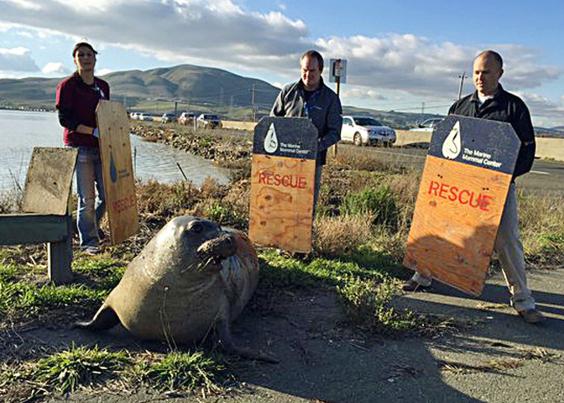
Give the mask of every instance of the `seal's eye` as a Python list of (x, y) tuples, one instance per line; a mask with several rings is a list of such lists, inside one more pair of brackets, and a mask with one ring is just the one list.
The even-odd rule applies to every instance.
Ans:
[(196, 222), (191, 226), (190, 230), (195, 233), (201, 233), (203, 230), (204, 229), (202, 224), (198, 222)]

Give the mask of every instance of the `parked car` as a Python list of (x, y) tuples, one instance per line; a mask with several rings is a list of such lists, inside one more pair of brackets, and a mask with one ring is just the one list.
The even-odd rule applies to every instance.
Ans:
[(138, 119), (138, 112), (131, 112), (129, 116), (130, 116), (130, 118), (134, 120)]
[(200, 114), (197, 119), (197, 127), (214, 129), (215, 128), (221, 128), (222, 124), (220, 119), (217, 115), (213, 114), (209, 114), (205, 113), (207, 114)]
[(164, 113), (161, 117), (161, 122), (164, 123), (170, 123), (175, 122), (177, 117), (176, 116), (174, 113), (170, 113), (170, 112), (168, 113)]
[(382, 124), (380, 121), (368, 116), (343, 116), (343, 121), (341, 133), (341, 137), (343, 141), (353, 142), (356, 146), (367, 145), (377, 145), (392, 146), (396, 141), (396, 132), (391, 128)]
[(182, 112), (180, 116), (178, 118), (178, 123), (184, 125), (189, 125), (193, 124), (193, 123), (196, 118), (196, 114), (192, 112)]
[(153, 121), (153, 115), (149, 113), (142, 113), (142, 112), (137, 114), (137, 119), (143, 121)]
[(438, 124), (443, 121), (443, 118), (432, 118), (425, 120), (417, 125), (418, 126), (409, 130), (411, 131), (429, 132), (433, 132), (433, 131)]

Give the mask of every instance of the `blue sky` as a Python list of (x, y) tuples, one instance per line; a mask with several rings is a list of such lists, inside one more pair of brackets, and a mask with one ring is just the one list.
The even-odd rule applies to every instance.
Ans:
[[(423, 102), (427, 112), (444, 113), (458, 94), (459, 75), (464, 71), (470, 75), (472, 58), (480, 49), (493, 48), (501, 53), (507, 63), (502, 81), (505, 88), (520, 95), (530, 107), (535, 125), (543, 126), (564, 125), (564, 1), (512, 1), (502, 0), (478, 3), (443, 1), (350, 1), (168, 0), (96, 0), (88, 1), (62, 0), (0, 0), (0, 77), (50, 76), (57, 77), (69, 74), (73, 69), (70, 53), (73, 43), (82, 38), (90, 40), (100, 52), (97, 73), (134, 69), (143, 69), (187, 63), (223, 68), (242, 75), (260, 78), (279, 85), (298, 78), (297, 61), (301, 52), (312, 47), (320, 49), (326, 58), (339, 57), (349, 59), (347, 83), (341, 87), (344, 104), (387, 110), (419, 111)], [(471, 80), (467, 78), (464, 93), (472, 91)]]

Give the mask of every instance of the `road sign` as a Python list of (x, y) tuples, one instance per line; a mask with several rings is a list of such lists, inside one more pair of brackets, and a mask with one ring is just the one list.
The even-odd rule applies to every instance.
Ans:
[(405, 266), (468, 293), (479, 295), (483, 288), (502, 214), (520, 146), (520, 141), (510, 124), (501, 122), (451, 115), (438, 125), (433, 134), (421, 181), (408, 241), (406, 255), (403, 262)]
[(126, 110), (121, 103), (111, 101), (101, 100), (98, 105), (96, 111), (97, 121), (100, 134), (100, 151), (102, 162), (104, 189), (112, 244), (119, 243), (138, 231), (138, 219), (134, 175), (132, 165), (131, 150), (129, 130), (129, 123)]
[(289, 251), (306, 253), (311, 250), (312, 236), (314, 185), (317, 153), (317, 129), (309, 119), (295, 118), (265, 117), (255, 127), (252, 162), (251, 183), (249, 237), (254, 242), (261, 245), (278, 247)]
[(347, 59), (330, 59), (329, 81), (332, 82), (346, 83), (346, 75)]

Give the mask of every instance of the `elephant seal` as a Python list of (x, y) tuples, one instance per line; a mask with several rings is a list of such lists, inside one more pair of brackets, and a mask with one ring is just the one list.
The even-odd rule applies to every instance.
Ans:
[(202, 342), (215, 327), (223, 349), (245, 357), (270, 361), (275, 360), (235, 346), (232, 340), (229, 325), (241, 312), (255, 290), (258, 282), (259, 268), (256, 252), (248, 238), (240, 231), (222, 228), (212, 221), (190, 216), (181, 216), (173, 219), (163, 227), (128, 266), (120, 282), (109, 295), (91, 321), (75, 323), (77, 327), (93, 330), (108, 329), (120, 323), (130, 332), (141, 339), (150, 340), (165, 340), (171, 345)]

